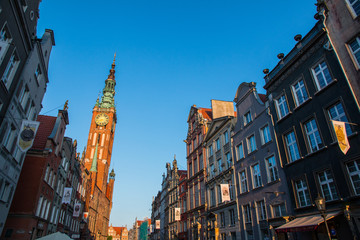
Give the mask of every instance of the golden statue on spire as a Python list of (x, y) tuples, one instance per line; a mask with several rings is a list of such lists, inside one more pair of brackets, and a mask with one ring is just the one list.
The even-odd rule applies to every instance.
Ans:
[(66, 111), (68, 110), (68, 100), (65, 101), (67, 102), (65, 102), (63, 110)]

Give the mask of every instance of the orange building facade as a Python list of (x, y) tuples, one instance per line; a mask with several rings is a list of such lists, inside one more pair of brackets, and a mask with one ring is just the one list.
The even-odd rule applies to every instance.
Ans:
[(85, 167), (90, 173), (90, 194), (86, 201), (85, 207), (85, 211), (88, 212), (88, 228), (91, 234), (94, 239), (106, 239), (108, 233), (109, 219), (112, 205), (113, 187), (114, 187), (115, 175), (114, 170), (109, 174), (116, 123), (116, 111), (114, 102), (115, 88), (115, 57), (113, 64), (107, 79), (105, 81), (105, 86), (103, 90), (103, 95), (100, 101), (98, 98), (94, 107), (86, 149), (85, 158)]

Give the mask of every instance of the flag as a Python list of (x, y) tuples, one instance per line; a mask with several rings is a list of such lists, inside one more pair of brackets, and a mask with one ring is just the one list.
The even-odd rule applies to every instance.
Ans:
[(181, 220), (180, 209), (181, 208), (175, 208), (175, 221), (180, 221)]
[(17, 144), (19, 148), (22, 152), (25, 152), (32, 147), (35, 136), (40, 122), (24, 120), (23, 119), (22, 124), (19, 133), (17, 141)]
[(156, 226), (155, 229), (160, 229), (160, 220), (156, 220), (155, 222)]
[(81, 208), (81, 203), (76, 203), (74, 206), (73, 217), (79, 217)]
[(88, 222), (88, 218), (89, 214), (88, 212), (83, 212), (83, 220), (86, 222)]
[(229, 184), (220, 184), (221, 192), (222, 202), (229, 201), (230, 201), (230, 197)]
[(338, 144), (341, 150), (344, 154), (346, 154), (350, 147), (346, 133), (345, 122), (343, 122), (331, 120), (334, 128), (335, 133), (337, 138)]
[(72, 188), (66, 188), (65, 187), (63, 196), (62, 201), (62, 203), (69, 204), (71, 201)]

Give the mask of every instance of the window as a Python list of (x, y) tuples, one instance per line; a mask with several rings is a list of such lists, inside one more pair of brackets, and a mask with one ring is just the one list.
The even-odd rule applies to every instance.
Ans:
[(264, 127), (260, 129), (261, 140), (262, 144), (265, 144), (271, 141), (271, 137), (270, 132), (269, 125), (268, 125), (264, 126)]
[(244, 158), (244, 154), (243, 145), (241, 142), (237, 147), (237, 155), (239, 161), (241, 159)]
[(224, 212), (220, 212), (220, 227), (225, 227), (225, 216)]
[(196, 184), (194, 185), (195, 195), (195, 207), (199, 206), (200, 205), (199, 202), (199, 193), (198, 184)]
[(198, 172), (198, 168), (197, 159), (194, 159), (193, 164), (194, 162), (194, 174)]
[(222, 197), (221, 186), (219, 185), (217, 185), (217, 191), (218, 197), (217, 201), (218, 199), (218, 204), (222, 203)]
[(11, 152), (16, 140), (16, 132), (15, 128), (11, 123), (11, 127), (6, 130), (6, 134), (4, 136), (3, 144), (9, 152)]
[(211, 206), (215, 206), (216, 205), (215, 194), (215, 189), (213, 188), (211, 189), (210, 190), (211, 204)]
[(1, 79), (3, 81), (7, 88), (9, 88), (11, 84), (17, 68), (18, 64), (19, 61), (17, 56), (16, 56), (15, 52), (14, 52), (11, 57), (9, 61)]
[(299, 159), (300, 157), (299, 151), (295, 136), (295, 133), (292, 131), (285, 136), (285, 140), (288, 154), (289, 160), (289, 162), (292, 162)]
[(201, 153), (199, 156), (199, 170), (202, 170), (203, 168), (203, 156)]
[(246, 173), (244, 169), (243, 171), (242, 171), (239, 173), (241, 186), (240, 187), (240, 192), (243, 193), (247, 192), (248, 191), (247, 182)]
[(36, 79), (38, 83), (40, 83), (41, 77), (41, 70), (40, 65), (38, 65), (35, 71), (35, 75), (34, 73), (35, 77), (35, 79)]
[[(345, 114), (342, 104), (339, 102), (332, 106), (328, 109), (328, 113), (330, 117), (331, 120), (346, 122), (349, 122)], [(346, 131), (347, 135), (350, 135), (352, 132), (349, 124), (345, 124)]]
[(194, 207), (193, 202), (194, 204), (193, 193), (193, 187), (191, 187), (189, 188), (190, 196), (190, 209), (192, 209)]
[(218, 170), (219, 168), (219, 173), (222, 172), (222, 163), (221, 158), (217, 160)]
[(232, 184), (233, 182), (233, 176), (232, 174), (231, 179), (230, 181), (229, 179), (227, 183), (229, 184), (230, 198), (231, 201), (234, 200), (235, 195), (234, 194), (234, 187), (236, 187)]
[(347, 4), (349, 5), (351, 12), (351, 14), (354, 16), (352, 17), (356, 17), (360, 15), (360, 0), (347, 0)]
[(356, 160), (357, 161), (353, 161), (346, 164), (348, 172), (354, 192), (356, 195), (360, 195), (360, 161)]
[(0, 201), (4, 202), (8, 202), (10, 198), (12, 193), (12, 189), (11, 184), (7, 181), (4, 180), (0, 181)]
[[(349, 47), (353, 57), (355, 64), (358, 67), (356, 68), (360, 68), (360, 39), (358, 36), (356, 39), (349, 43)], [(359, 0), (358, 3), (359, 5)]]
[(252, 220), (251, 215), (251, 211), (250, 204), (245, 205), (243, 206), (244, 214), (244, 219), (245, 223), (251, 223)]
[(271, 156), (271, 157), (266, 158), (266, 168), (267, 170), (268, 182), (272, 182), (277, 180), (279, 178), (278, 174), (278, 170), (276, 164), (275, 156)]
[(230, 220), (230, 224), (231, 226), (235, 225), (235, 213), (234, 209), (230, 209), (229, 212)]
[(303, 80), (301, 79), (293, 85), (292, 84), (292, 89), (295, 100), (296, 106), (298, 106), (305, 102), (308, 98), (308, 96)]
[(221, 148), (220, 143), (220, 139), (218, 139), (220, 138), (216, 139), (216, 151), (219, 151)]
[(256, 188), (260, 187), (262, 185), (260, 169), (259, 164), (258, 164), (251, 166), (253, 179), (253, 187)]
[(40, 213), (40, 212), (43, 200), (43, 196), (42, 195), (39, 199), (38, 204), (35, 215), (38, 216), (41, 216), (39, 215)]
[(330, 201), (338, 199), (337, 191), (336, 190), (334, 180), (333, 178), (330, 170), (328, 170), (318, 173), (318, 177), (319, 183), (321, 189), (322, 195), (325, 199), (326, 201)]
[(284, 205), (284, 203), (280, 203), (282, 204), (272, 205), (272, 211), (274, 219), (276, 217), (281, 217), (286, 215), (285, 203)]
[(210, 176), (213, 177), (215, 173), (215, 168), (214, 164), (211, 164), (210, 167)]
[(299, 206), (299, 207), (303, 207), (311, 205), (310, 197), (306, 182), (304, 179), (300, 179), (295, 182), (295, 183), (297, 198)]
[(245, 113), (243, 117), (244, 121), (244, 124), (245, 126), (249, 124), (252, 120), (251, 114), (250, 111), (248, 112), (246, 114)]
[(286, 100), (285, 95), (280, 96), (276, 101), (275, 99), (275, 102), (278, 115), (278, 118), (281, 119), (286, 116), (289, 112), (289, 110)]
[(322, 141), (319, 133), (315, 119), (312, 119), (310, 120), (304, 124), (307, 138), (308, 143), (311, 152), (314, 152), (318, 150), (323, 147)]
[(313, 68), (312, 71), (315, 81), (318, 90), (324, 89), (323, 88), (325, 87), (333, 81), (333, 80), (328, 69), (327, 65), (325, 61), (324, 61), (320, 63)]
[(213, 147), (211, 144), (209, 147), (209, 156), (212, 156), (213, 154)]
[(225, 132), (224, 133), (224, 144), (227, 144), (229, 141), (229, 136), (227, 131)]
[(267, 216), (266, 212), (266, 208), (264, 200), (260, 200), (262, 201), (258, 201), (257, 204), (258, 216), (259, 220), (266, 220)]
[(192, 164), (190, 161), (189, 166), (189, 171), (188, 169), (189, 173), (189, 177), (191, 177), (193, 175), (192, 170)]
[(227, 167), (229, 168), (233, 165), (232, 164), (231, 154), (229, 153), (226, 154)]
[(9, 34), (6, 23), (5, 26), (1, 29), (0, 34), (0, 65), (2, 61), (3, 60), (8, 49), (12, 40)]
[(255, 135), (252, 135), (248, 137), (247, 140), (248, 153), (250, 153), (256, 150), (256, 148)]

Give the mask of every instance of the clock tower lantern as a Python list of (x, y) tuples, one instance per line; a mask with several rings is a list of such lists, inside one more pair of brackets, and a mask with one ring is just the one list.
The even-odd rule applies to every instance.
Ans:
[(102, 235), (100, 238), (106, 237), (108, 224), (112, 203), (112, 198), (115, 176), (114, 170), (112, 170), (109, 178), (109, 171), (111, 159), (116, 123), (117, 122), (115, 105), (114, 103), (115, 87), (116, 83), (115, 78), (115, 55), (109, 74), (105, 81), (105, 85), (101, 99), (97, 98), (93, 111), (85, 155), (84, 159), (85, 163), (85, 168), (90, 172), (91, 188), (90, 197), (84, 210), (89, 212), (89, 230), (93, 233)]

